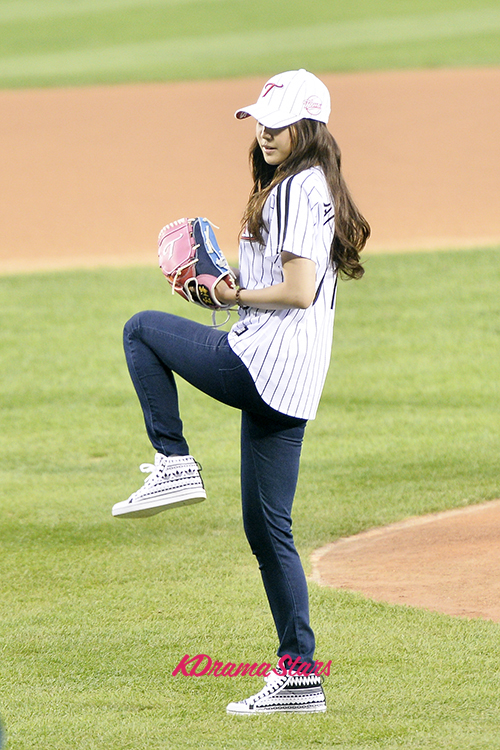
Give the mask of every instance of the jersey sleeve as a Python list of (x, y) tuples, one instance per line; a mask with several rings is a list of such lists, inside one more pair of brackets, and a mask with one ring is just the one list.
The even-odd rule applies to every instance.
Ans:
[(277, 186), (271, 210), (269, 233), (266, 249), (266, 255), (275, 256), (283, 252), (287, 252), (318, 262), (317, 253), (322, 244), (320, 240), (323, 230), (325, 211), (325, 191), (320, 189), (322, 177), (308, 171), (291, 177), (285, 180)]

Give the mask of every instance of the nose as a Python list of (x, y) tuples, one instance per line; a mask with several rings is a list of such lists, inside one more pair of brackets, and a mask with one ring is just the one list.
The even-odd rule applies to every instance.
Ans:
[(266, 126), (265, 126), (260, 123), (259, 122), (260, 136), (263, 139), (268, 140), (271, 138), (271, 134), (267, 131)]

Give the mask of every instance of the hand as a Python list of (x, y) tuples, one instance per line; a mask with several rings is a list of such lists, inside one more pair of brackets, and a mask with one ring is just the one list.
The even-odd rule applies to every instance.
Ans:
[(225, 280), (221, 279), (215, 287), (215, 294), (217, 298), (221, 303), (226, 304), (236, 304), (236, 288), (229, 287)]

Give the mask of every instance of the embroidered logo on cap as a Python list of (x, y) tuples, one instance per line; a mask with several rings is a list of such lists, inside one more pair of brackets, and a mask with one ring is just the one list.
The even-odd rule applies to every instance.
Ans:
[(312, 116), (316, 116), (320, 114), (322, 109), (322, 102), (320, 98), (312, 94), (308, 99), (304, 101), (303, 105), (305, 110)]
[(262, 94), (262, 98), (263, 98), (269, 94), (270, 92), (274, 87), (279, 88), (283, 88), (284, 86), (283, 84), (279, 84), (271, 82), (268, 82), (265, 86), (264, 88), (266, 89), (265, 93)]

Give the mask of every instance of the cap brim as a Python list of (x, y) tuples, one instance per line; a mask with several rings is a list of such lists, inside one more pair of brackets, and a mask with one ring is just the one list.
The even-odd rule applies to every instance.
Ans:
[(265, 109), (258, 106), (258, 103), (239, 110), (235, 114), (236, 119), (244, 119), (250, 116), (254, 117), (258, 122), (267, 127), (274, 128), (279, 128), (286, 127), (298, 121), (301, 117), (292, 115), (284, 116), (279, 111), (271, 112), (268, 111), (267, 106)]

